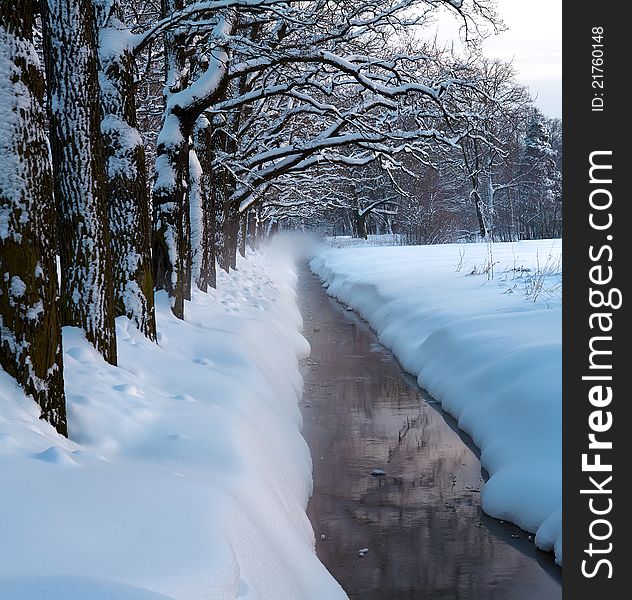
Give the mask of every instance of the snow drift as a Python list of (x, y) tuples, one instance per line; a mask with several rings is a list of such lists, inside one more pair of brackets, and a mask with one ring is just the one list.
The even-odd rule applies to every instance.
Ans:
[(304, 512), (311, 488), (311, 460), (307, 446), (300, 434), (301, 418), (297, 403), (303, 388), (297, 360), (309, 352), (308, 343), (300, 336), (301, 318), (295, 303), (294, 274), (287, 260), (259, 253), (239, 263), (239, 271), (221, 275), (217, 292), (196, 293), (187, 307), (186, 323), (171, 316), (166, 296), (157, 296), (158, 345), (146, 340), (124, 317), (117, 321), (119, 367), (106, 364), (77, 328), (64, 329), (65, 373), (71, 441), (63, 438), (39, 418), (38, 408), (4, 372), (0, 372), (0, 596), (1, 600), (59, 600), (115, 598), (119, 600), (332, 599), (347, 597), (315, 556), (313, 530)]
[(395, 353), (404, 369), (418, 377), (418, 382), (452, 414), (481, 450), (481, 463), (490, 475), (482, 495), (483, 509), (492, 516), (512, 522), (535, 535), (538, 547), (555, 552), (557, 563), (562, 564), (561, 519), (562, 484), (561, 469), (561, 244), (560, 240), (488, 245), (478, 244), (413, 247), (322, 248), (316, 251), (310, 266), (328, 289), (328, 293), (357, 310), (375, 329), (381, 341)]

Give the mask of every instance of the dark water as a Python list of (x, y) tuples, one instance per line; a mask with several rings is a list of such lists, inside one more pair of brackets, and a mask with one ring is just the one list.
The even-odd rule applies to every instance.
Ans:
[[(317, 554), (351, 598), (378, 599), (548, 600), (561, 598), (560, 572), (550, 556), (537, 550), (527, 534), (509, 524), (490, 519), (480, 509), (480, 493), (484, 475), (470, 439), (460, 435), (452, 419), (417, 388), (413, 379), (404, 375), (390, 353), (380, 345), (368, 326), (325, 293), (316, 278), (304, 270), (299, 281), (299, 300), (305, 324), (304, 333), (312, 347), (312, 356), (305, 362), (304, 431), (314, 461), (314, 493), (307, 510), (317, 536)], [(387, 472), (382, 478), (370, 475), (375, 468)], [(357, 555), (362, 548), (369, 548), (364, 558)]]

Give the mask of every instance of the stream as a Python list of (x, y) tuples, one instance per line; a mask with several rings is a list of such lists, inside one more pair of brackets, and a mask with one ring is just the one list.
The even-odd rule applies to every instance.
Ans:
[(328, 296), (316, 277), (305, 267), (299, 275), (298, 299), (304, 321), (304, 333), (313, 351), (303, 365), (305, 388), (302, 404), (304, 435), (310, 447), (314, 466), (314, 492), (307, 511), (315, 532), (317, 554), (351, 599), (423, 600), (558, 600), (562, 597), (560, 569), (555, 566), (552, 555), (537, 550), (530, 535), (508, 523), (492, 519), (482, 512), (480, 494), (485, 479), (475, 446), (431, 397), (417, 387), (415, 378), (405, 374), (391, 353), (379, 343), (375, 334), (355, 313)]

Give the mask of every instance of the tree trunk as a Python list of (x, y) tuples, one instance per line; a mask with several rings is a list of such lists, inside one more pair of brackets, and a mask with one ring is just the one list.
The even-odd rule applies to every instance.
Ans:
[(59, 316), (55, 240), (55, 219), (50, 159), (45, 129), (44, 98), (44, 79), (33, 42), (34, 16), (38, 9), (33, 0), (15, 0), (10, 5), (4, 3), (0, 9), (0, 153), (2, 159), (0, 182), (0, 271), (4, 276), (0, 278), (0, 367), (16, 379), (41, 407), (41, 415), (63, 435), (67, 434), (63, 373), (61, 330)]
[(228, 207), (229, 221), (229, 264), (230, 268), (236, 270), (237, 268), (237, 258), (239, 243), (240, 221), (240, 216), (237, 205), (231, 202), (230, 202)]
[(241, 214), (240, 222), (239, 241), (239, 251), (240, 255), (244, 258), (246, 257), (246, 248), (248, 233), (248, 228), (249, 210)]
[(210, 123), (203, 115), (196, 122), (193, 138), (194, 153), (197, 163), (191, 162), (191, 176), (190, 195), (192, 236), (191, 241), (193, 261), (193, 277), (198, 288), (206, 293), (209, 287), (216, 287), (215, 256), (215, 214), (214, 197), (212, 193), (212, 175), (211, 130)]
[[(189, 153), (189, 198), (191, 233), (191, 254), (192, 258), (191, 262), (192, 266), (191, 268), (192, 276), (198, 286), (200, 281), (201, 267), (204, 250), (203, 237), (204, 239), (204, 219), (203, 214), (204, 192), (202, 188), (202, 171), (197, 151), (197, 146), (195, 142)], [(204, 288), (202, 291), (208, 291)]]
[(356, 225), (357, 235), (359, 238), (367, 240), (368, 236), (366, 224), (366, 214), (357, 213), (356, 218)]
[[(188, 184), (189, 178), (189, 141), (193, 125), (191, 118), (180, 109), (169, 108), (168, 101), (171, 95), (184, 89), (188, 83), (185, 68), (185, 38), (180, 31), (166, 33), (164, 41), (166, 70), (165, 97), (167, 105), (160, 134), (157, 141), (153, 203), (154, 207), (153, 230), (153, 271), (156, 289), (165, 289), (170, 297), (172, 312), (180, 319), (184, 319), (184, 300), (190, 297), (191, 254), (189, 237), (190, 225)], [(163, 16), (169, 15), (183, 7), (183, 0), (162, 0)]]
[(479, 227), (479, 232), (482, 239), (487, 239), (487, 228), (485, 222), (484, 216), (482, 210), (482, 200), (479, 193), (477, 189), (474, 189), (471, 193), (472, 198), (475, 206), (476, 214)]
[(223, 184), (224, 174), (221, 169), (216, 169), (213, 175), (211, 193), (214, 199), (215, 211), (215, 244), (218, 267), (228, 273), (229, 271), (229, 263), (227, 259), (227, 251), (228, 241), (226, 237), (226, 229), (225, 222), (227, 218), (223, 190)]
[(44, 50), (46, 61), (50, 115), (50, 137), (53, 161), (54, 191), (58, 209), (58, 225), (62, 276), (61, 303), (62, 324), (84, 328), (87, 338), (109, 363), (116, 364), (116, 347), (112, 269), (106, 198), (107, 190), (103, 147), (100, 128), (101, 122), (93, 8), (90, 0), (48, 0), (43, 2)]
[[(189, 218), (185, 219), (184, 213), (189, 211), (188, 187), (189, 173), (189, 132), (175, 115), (167, 115), (167, 119), (173, 123), (179, 134), (175, 139), (159, 138), (156, 161), (156, 175), (153, 198), (154, 209), (153, 260), (154, 277), (156, 289), (165, 289), (170, 297), (172, 311), (177, 318), (184, 319), (184, 301), (189, 293), (186, 278), (190, 270), (188, 264), (190, 257), (187, 248), (191, 248), (186, 237), (187, 227), (186, 223), (190, 223)], [(169, 126), (163, 125), (163, 131), (170, 130)]]
[(126, 316), (150, 339), (156, 338), (151, 257), (151, 234), (145, 153), (142, 139), (138, 131), (134, 80), (135, 58), (128, 49), (113, 54), (110, 42), (112, 37), (132, 35), (124, 24), (120, 0), (94, 0), (99, 37), (100, 79), (106, 83), (100, 87), (100, 95), (103, 119), (100, 125), (104, 138), (107, 172), (107, 193), (114, 280), (115, 316)]
[(219, 173), (216, 179), (215, 194), (215, 200), (219, 214), (217, 220), (218, 235), (216, 237), (218, 257), (218, 263), (221, 268), (227, 272), (232, 268), (236, 268), (237, 234), (239, 227), (239, 216), (238, 207), (235, 203), (231, 203), (229, 199), (234, 189), (234, 179), (230, 173), (225, 169), (218, 169)]
[(206, 292), (209, 287), (215, 288), (216, 284), (215, 209), (215, 198), (212, 190), (213, 184), (213, 168), (212, 163), (213, 159), (211, 143), (212, 128), (206, 117), (202, 116), (197, 120), (194, 132), (194, 145), (200, 165), (201, 175), (200, 189), (201, 195), (201, 223), (202, 233), (200, 241), (200, 253), (201, 251), (199, 274), (197, 281), (198, 288)]
[(259, 228), (258, 226), (260, 209), (258, 205), (257, 205), (248, 221), (248, 230), (247, 237), (251, 250), (255, 251), (258, 247), (258, 242)]

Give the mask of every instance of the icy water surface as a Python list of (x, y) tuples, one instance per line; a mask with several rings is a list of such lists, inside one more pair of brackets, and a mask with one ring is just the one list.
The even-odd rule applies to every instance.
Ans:
[[(304, 334), (312, 346), (312, 356), (304, 362), (305, 392), (303, 400), (304, 430), (314, 461), (314, 493), (307, 510), (316, 534), (318, 556), (351, 598), (399, 600), (545, 600), (561, 598), (561, 572), (554, 564), (552, 556), (538, 551), (525, 533), (511, 525), (487, 517), (480, 508), (480, 491), (484, 481), (475, 447), (433, 400), (417, 388), (414, 379), (404, 374), (392, 355), (379, 344), (371, 329), (352, 312), (327, 296), (317, 279), (305, 269), (299, 278), (299, 302), (304, 320)], [(377, 469), (385, 472), (381, 477), (370, 474)], [(365, 556), (358, 556), (361, 549), (369, 549)]]

